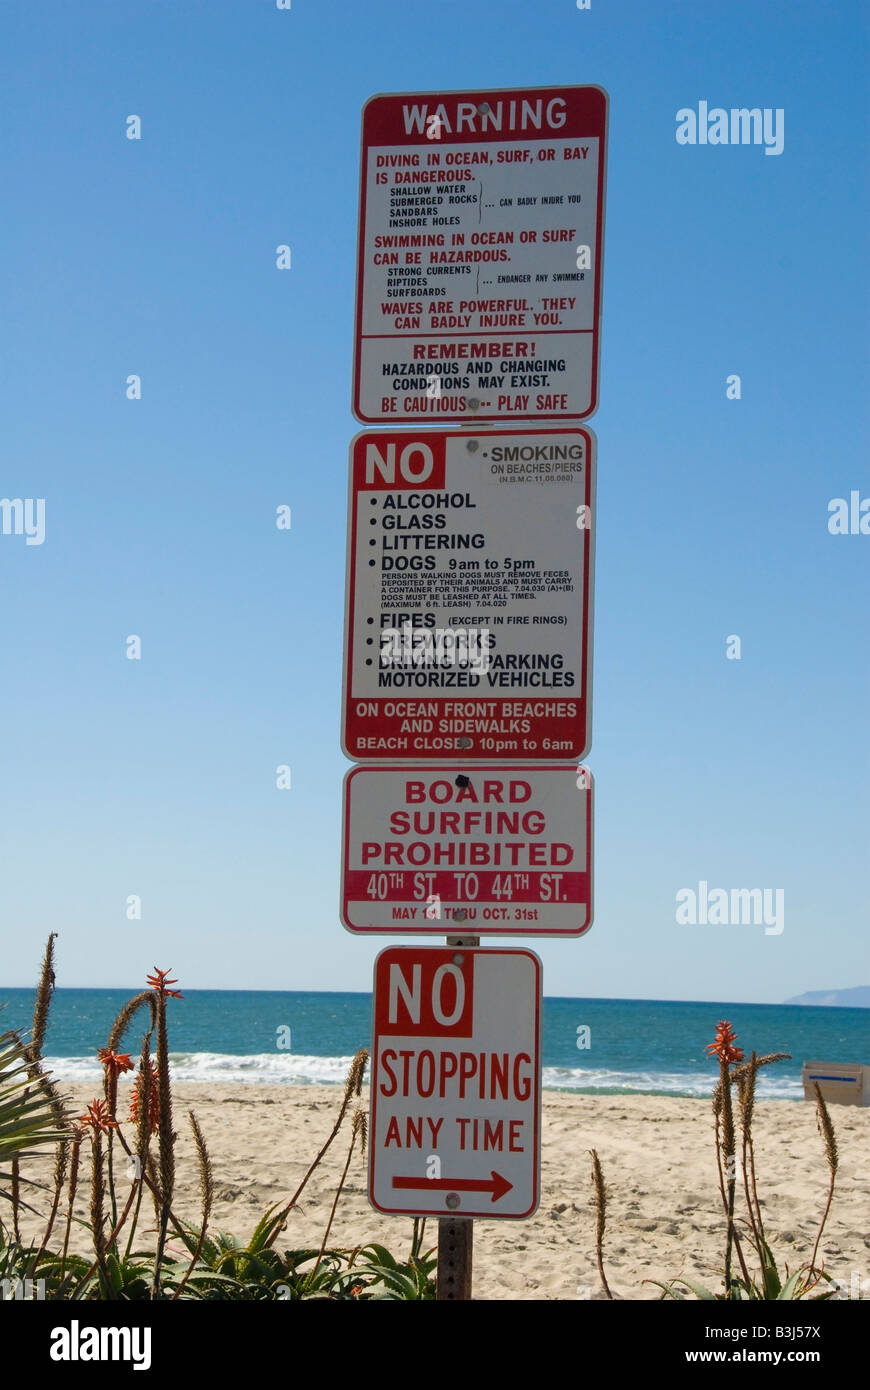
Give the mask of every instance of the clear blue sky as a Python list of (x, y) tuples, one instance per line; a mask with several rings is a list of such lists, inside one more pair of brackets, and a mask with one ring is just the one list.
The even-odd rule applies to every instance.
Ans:
[[(337, 917), (341, 777), (347, 765), (339, 747), (347, 445), (359, 427), (349, 413), (360, 109), (371, 93), (578, 83), (602, 84), (611, 97), (599, 446), (593, 769), (597, 779), (596, 923), (584, 941), (540, 942), (547, 994), (777, 1001), (802, 990), (865, 984), (868, 904), (868, 536), (830, 536), (828, 500), (869, 491), (867, 331), (867, 5), (853, 0), (593, 1), (587, 13), (568, 0), (292, 0), (148, 0), (139, 4), (4, 1), (0, 18), (2, 244), (2, 496), (46, 498), (45, 544), (0, 535), (0, 986), (31, 983), (47, 931), (58, 930), (59, 984), (134, 985), (157, 963), (190, 987), (368, 989), (377, 941), (351, 938)], [(676, 925), (675, 893), (704, 879), (712, 886), (785, 889), (785, 930)], [(784, 108), (786, 148), (678, 146), (675, 112), (708, 105)], [(125, 659), (125, 636), (142, 636), (143, 660)], [(293, 270), (274, 268), (278, 244), (292, 245)], [(292, 532), (274, 528), (278, 504), (292, 506)], [(741, 374), (743, 399), (726, 401), (727, 374)], [(142, 401), (124, 398), (128, 374), (142, 376)], [(292, 766), (292, 791), (276, 790), (275, 768)], [(727, 635), (742, 637), (742, 660), (725, 660)], [(142, 140), (124, 138), (128, 114), (142, 117)], [(125, 901), (141, 894), (142, 921), (126, 920)]]

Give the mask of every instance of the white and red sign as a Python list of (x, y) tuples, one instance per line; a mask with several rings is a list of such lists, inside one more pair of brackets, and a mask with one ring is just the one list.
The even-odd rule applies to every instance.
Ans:
[(352, 767), (345, 777), (343, 832), (342, 922), (353, 933), (440, 935), (459, 932), (531, 936), (579, 936), (588, 930), (593, 918), (592, 853), (592, 778), (587, 768), (574, 765), (474, 765), (456, 764)]
[(607, 95), (600, 87), (587, 86), (374, 96), (365, 104), (363, 119), (353, 410), (364, 423), (400, 424), (517, 419), (556, 421), (589, 416), (597, 406), (606, 149)]
[(343, 749), (356, 761), (432, 758), (564, 760), (585, 758), (590, 744), (595, 439), (589, 428), (533, 429), (521, 431), (361, 433), (351, 445), (345, 651)]
[(369, 1197), (376, 1209), (393, 1214), (518, 1218), (533, 1214), (539, 1196), (541, 1077), (541, 968), (539, 958), (527, 950), (413, 946), (388, 948), (376, 958), (374, 977), (374, 1042), (371, 1076), (371, 1119), (369, 1137)]

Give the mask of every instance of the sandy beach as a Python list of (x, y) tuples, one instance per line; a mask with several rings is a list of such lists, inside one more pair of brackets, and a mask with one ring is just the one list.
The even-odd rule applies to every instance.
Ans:
[[(475, 1228), (474, 1293), (479, 1300), (603, 1298), (595, 1260), (595, 1216), (588, 1149), (597, 1148), (608, 1190), (605, 1268), (614, 1297), (631, 1300), (657, 1298), (660, 1292), (645, 1280), (664, 1280), (681, 1275), (717, 1286), (722, 1255), (723, 1220), (716, 1179), (711, 1108), (707, 1101), (651, 1096), (594, 1096), (545, 1091), (541, 1201), (536, 1215), (524, 1221), (478, 1221)], [(206, 1138), (214, 1167), (216, 1199), (212, 1224), (245, 1239), (267, 1207), (288, 1198), (331, 1129), (342, 1095), (334, 1086), (210, 1086), (186, 1084), (174, 1088), (176, 1130), (179, 1134), (175, 1210), (182, 1217), (196, 1222), (199, 1208), (197, 1166), (186, 1111), (194, 1108)], [(827, 1190), (828, 1170), (812, 1104), (764, 1100), (756, 1104), (755, 1134), (760, 1193), (769, 1237), (778, 1261), (794, 1268), (810, 1255)], [(856, 1270), (870, 1295), (870, 1187), (866, 1159), (870, 1138), (870, 1110), (832, 1106), (840, 1153), (837, 1187), (822, 1246), (827, 1272), (847, 1284)], [(376, 1239), (401, 1256), (410, 1245), (411, 1220), (380, 1215), (367, 1202), (364, 1164), (355, 1156), (329, 1243), (351, 1247)], [(280, 1243), (288, 1248), (320, 1244), (349, 1140), (349, 1124), (307, 1187)], [(64, 1087), (79, 1114), (93, 1095), (93, 1089)], [(427, 1227), (427, 1245), (436, 1243), (435, 1222)], [(126, 1112), (128, 1090), (122, 1087), (119, 1115)]]

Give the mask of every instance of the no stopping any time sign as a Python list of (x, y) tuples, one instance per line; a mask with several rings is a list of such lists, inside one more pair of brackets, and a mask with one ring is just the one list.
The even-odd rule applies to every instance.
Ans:
[(532, 1214), (538, 1203), (540, 1153), (541, 1057), (541, 964), (532, 951), (434, 947), (390, 947), (375, 959), (373, 1044), (369, 1149), (369, 1196), (376, 1209), (395, 1214), (523, 1218)]

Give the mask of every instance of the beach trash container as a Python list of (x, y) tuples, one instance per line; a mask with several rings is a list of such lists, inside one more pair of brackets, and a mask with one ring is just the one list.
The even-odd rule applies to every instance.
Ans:
[(844, 1063), (821, 1061), (806, 1061), (803, 1065), (804, 1100), (815, 1101), (816, 1097), (814, 1085), (817, 1084), (826, 1103), (870, 1105), (870, 1066), (854, 1063)]

